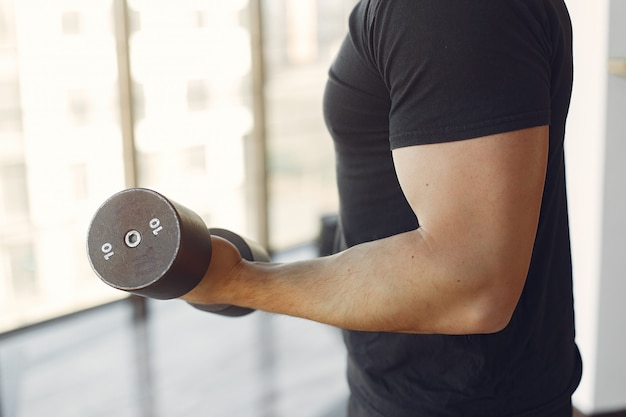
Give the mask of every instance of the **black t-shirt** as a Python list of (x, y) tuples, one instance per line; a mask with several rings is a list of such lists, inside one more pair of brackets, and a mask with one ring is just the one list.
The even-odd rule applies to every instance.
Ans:
[(509, 326), (493, 335), (416, 335), (345, 331), (344, 335), (349, 354), (348, 377), (353, 402), (363, 411), (352, 414), (367, 417), (450, 416), (546, 416), (568, 402), (580, 379), (581, 365), (574, 337), (571, 267), (563, 146), (572, 81), (571, 24), (563, 0), (361, 0), (350, 16), (350, 30), (331, 68), (324, 98), (324, 115), (335, 144), (341, 222), (348, 247), (412, 230), (420, 225), (398, 185), (390, 149), (416, 145), (468, 139), (542, 125), (550, 125), (549, 160), (537, 236), (526, 284)]

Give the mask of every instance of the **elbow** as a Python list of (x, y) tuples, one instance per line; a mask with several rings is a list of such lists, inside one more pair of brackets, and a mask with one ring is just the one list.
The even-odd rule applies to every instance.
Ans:
[(513, 268), (505, 264), (500, 264), (499, 267), (484, 270), (472, 281), (474, 285), (466, 287), (465, 297), (461, 297), (466, 307), (468, 334), (491, 334), (500, 332), (506, 328), (510, 323), (517, 307), (526, 281), (527, 268)]
[(467, 324), (468, 334), (490, 334), (497, 333), (505, 329), (509, 324), (513, 316), (520, 295), (516, 293), (496, 292), (494, 291), (488, 294), (478, 297), (470, 307), (471, 311)]
[(505, 329), (510, 323), (513, 313), (496, 309), (486, 309), (475, 314), (476, 315), (468, 325), (469, 330), (468, 334), (492, 334), (497, 333)]
[(508, 296), (501, 293), (499, 295), (477, 294), (474, 293), (471, 297), (465, 293), (465, 298), (457, 300), (457, 303), (449, 304), (445, 312), (435, 324), (428, 332), (452, 335), (494, 334), (503, 331), (509, 324), (513, 316), (517, 303), (512, 301), (506, 302), (502, 300)]

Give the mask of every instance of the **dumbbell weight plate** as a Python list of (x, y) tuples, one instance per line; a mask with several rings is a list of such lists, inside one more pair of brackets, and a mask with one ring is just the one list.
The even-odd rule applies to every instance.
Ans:
[(190, 291), (199, 283), (207, 269), (211, 258), (211, 243), (210, 234), (202, 219), (194, 212), (164, 197), (155, 191), (137, 188), (120, 191), (103, 203), (91, 222), (87, 239), (88, 256), (93, 269), (104, 282), (115, 288), (151, 298), (162, 299), (177, 298)]

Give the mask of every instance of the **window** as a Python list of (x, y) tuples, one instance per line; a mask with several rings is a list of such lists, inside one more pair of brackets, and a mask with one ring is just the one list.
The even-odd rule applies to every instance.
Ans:
[(208, 12), (207, 10), (194, 10), (190, 12), (190, 13), (192, 20), (194, 26), (199, 29), (208, 27), (209, 23), (209, 19)]
[[(245, 1), (166, 1), (128, 0), (126, 37), (129, 61), (125, 71), (120, 60), (120, 15), (114, 12), (122, 2), (95, 0), (85, 3), (68, 0), (42, 3), (37, 0), (0, 0), (0, 20), (11, 23), (3, 27), (0, 59), (9, 65), (0, 66), (0, 175), (0, 224), (11, 224), (11, 236), (21, 236), (22, 241), (9, 244), (9, 231), (0, 229), (4, 269), (0, 280), (11, 281), (17, 257), (32, 259), (31, 281), (38, 283), (56, 279), (54, 286), (38, 284), (37, 317), (9, 312), (4, 304), (0, 306), (0, 314), (15, 318), (12, 327), (67, 311), (70, 304), (83, 309), (80, 291), (68, 283), (92, 280), (91, 301), (97, 303), (125, 295), (102, 286), (91, 271), (85, 255), (74, 249), (60, 255), (59, 247), (78, 248), (84, 245), (88, 223), (98, 206), (112, 194), (130, 185), (152, 188), (201, 214), (210, 227), (224, 227), (255, 239), (259, 220), (255, 215), (261, 200), (254, 200), (256, 172), (251, 163), (261, 150), (253, 141), (255, 125), (253, 88), (261, 87), (264, 94), (269, 198), (269, 246), (274, 251), (314, 240), (319, 232), (321, 216), (336, 210), (332, 145), (322, 119), (321, 101), (328, 66), (345, 32), (348, 13), (355, 1), (273, 0), (262, 3), (265, 81), (253, 80), (249, 3)], [(34, 307), (21, 291), (11, 295), (25, 312)], [(124, 83), (130, 85), (129, 110), (122, 105)], [(129, 171), (137, 172), (130, 182)], [(128, 161), (136, 161), (130, 171)]]
[[(22, 117), (21, 113), (20, 104), (19, 86), (15, 66), (11, 70), (4, 72), (0, 69), (0, 133), (3, 133), (0, 137), (0, 147), (2, 142), (7, 142), (13, 133), (21, 131), (21, 121)], [(15, 55), (9, 53), (5, 53), (5, 60), (11, 67), (17, 64)]]
[(2, 165), (0, 165), (0, 214), (4, 218), (6, 223), (21, 219), (26, 219), (30, 210), (27, 191), (26, 165), (22, 162), (14, 163), (7, 161)]
[(312, 240), (319, 232), (322, 216), (337, 211), (337, 199), (335, 187), (333, 146), (323, 120), (322, 109), (322, 99), (328, 68), (340, 43), (346, 34), (348, 14), (355, 4), (354, 0), (333, 1), (301, 0), (275, 0), (265, 3), (265, 51), (267, 74), (266, 88), (268, 145), (268, 167), (270, 178), (270, 241), (273, 248), (284, 248)]
[(76, 35), (81, 33), (82, 29), (82, 19), (80, 13), (75, 11), (66, 11), (62, 13), (62, 30), (63, 34), (68, 35)]
[(91, 111), (91, 106), (88, 93), (84, 90), (80, 89), (71, 89), (67, 91), (67, 102), (68, 116), (72, 125), (88, 125)]
[(39, 284), (37, 281), (35, 272), (36, 268), (33, 246), (29, 243), (11, 245), (5, 248), (8, 256), (9, 271), (11, 275), (11, 286), (14, 293), (21, 297), (32, 297), (38, 295), (39, 291)]
[(189, 111), (204, 111), (208, 110), (210, 103), (210, 88), (208, 80), (189, 80), (187, 84), (187, 107)]
[(0, 332), (33, 323), (120, 297), (102, 286), (94, 276), (84, 253), (86, 224), (105, 196), (124, 185), (118, 106), (116, 99), (117, 79), (116, 44), (110, 21), (111, 1), (95, 0), (84, 4), (66, 0), (42, 3), (36, 0), (1, 0), (0, 16), (11, 23), (1, 29), (7, 31), (0, 46), (0, 62), (8, 64), (0, 66), (0, 220), (0, 318)]
[(13, 20), (11, 17), (11, 4), (6, 0), (0, 0), (0, 46), (10, 41), (13, 35), (12, 26)]

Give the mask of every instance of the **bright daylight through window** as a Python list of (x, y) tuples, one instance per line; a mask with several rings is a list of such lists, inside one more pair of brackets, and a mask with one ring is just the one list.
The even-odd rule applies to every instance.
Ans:
[[(209, 226), (229, 228), (256, 239), (260, 221), (265, 223), (270, 250), (280, 250), (314, 241), (320, 229), (320, 217), (336, 210), (332, 145), (322, 120), (321, 101), (327, 68), (345, 32), (346, 17), (355, 1), (275, 0), (262, 2), (263, 39), (256, 39), (251, 31), (249, 1), (187, 1), (109, 0), (77, 1), (0, 0), (0, 333), (125, 296), (102, 285), (90, 269), (85, 252), (86, 228), (95, 210), (110, 195), (130, 185), (152, 188), (198, 212)], [(260, 151), (266, 165), (266, 200), (251, 198), (259, 192), (251, 162)], [(262, 52), (262, 62), (254, 64), (254, 46)], [(127, 45), (126, 72), (119, 44)], [(254, 141), (261, 125), (263, 142)], [(254, 101), (258, 91), (264, 95), (261, 101)], [(263, 78), (253, 77), (260, 67)], [(126, 31), (118, 30), (124, 22)]]

